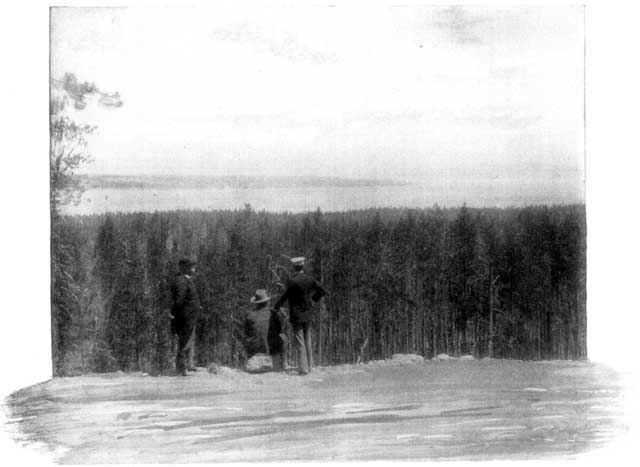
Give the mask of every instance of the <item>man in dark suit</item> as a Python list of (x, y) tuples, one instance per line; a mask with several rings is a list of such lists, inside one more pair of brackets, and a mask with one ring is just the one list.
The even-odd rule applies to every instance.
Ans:
[(193, 355), (195, 336), (195, 325), (201, 313), (201, 307), (198, 295), (193, 279), (195, 272), (195, 262), (189, 259), (181, 259), (178, 264), (179, 271), (175, 276), (171, 284), (172, 306), (170, 312), (172, 320), (172, 330), (178, 337), (178, 346), (176, 358), (176, 372), (181, 375), (186, 376), (188, 370), (195, 370), (193, 363)]
[(318, 302), (325, 294), (325, 290), (318, 281), (304, 272), (305, 257), (297, 257), (291, 259), (293, 266), (294, 272), (287, 282), (285, 291), (275, 304), (274, 309), (278, 310), (284, 303), (288, 301), (289, 317), (293, 331), (298, 363), (298, 373), (307, 374), (312, 368), (312, 347), (310, 331), (310, 326), (312, 307), (312, 302)]

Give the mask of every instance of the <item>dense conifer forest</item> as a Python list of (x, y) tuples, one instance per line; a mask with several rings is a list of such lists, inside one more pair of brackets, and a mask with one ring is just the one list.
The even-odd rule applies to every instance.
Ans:
[(301, 214), (256, 212), (249, 206), (237, 211), (182, 211), (58, 217), (52, 224), (52, 326), (54, 375), (112, 371), (144, 371), (155, 374), (171, 371), (174, 359), (170, 331), (168, 285), (180, 256), (190, 256), (198, 260), (197, 284), (204, 312), (197, 326), (196, 363), (202, 366), (212, 362), (240, 367), (246, 359), (242, 343), (242, 317), (256, 288), (268, 288), (276, 297), (291, 255), (308, 257), (307, 271), (322, 281), (328, 293), (315, 311), (313, 334), (315, 363), (324, 365), (381, 359), (396, 353), (418, 353), (428, 358), (441, 354), (520, 359), (586, 359), (586, 226), (584, 205), (498, 208), (375, 209), (334, 213), (313, 212)]

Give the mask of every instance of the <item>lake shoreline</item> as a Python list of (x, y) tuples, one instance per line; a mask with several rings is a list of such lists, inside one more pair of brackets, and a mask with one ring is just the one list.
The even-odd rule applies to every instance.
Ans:
[(254, 210), (279, 213), (287, 212), (294, 213), (312, 212), (318, 209), (324, 212), (344, 212), (354, 210), (396, 208), (417, 209), (430, 208), (436, 205), (445, 208), (453, 208), (465, 205), (471, 208), (515, 208), (528, 206), (585, 204), (584, 196), (579, 189), (551, 184), (546, 187), (522, 184), (516, 187), (493, 183), (489, 184), (478, 182), (472, 185), (462, 185), (455, 187), (412, 185), (341, 187), (279, 187), (257, 188), (177, 188), (155, 189), (123, 188), (97, 188), (85, 190), (79, 204), (64, 206), (63, 213), (68, 215), (101, 214), (112, 212), (143, 212), (189, 210), (235, 210), (250, 205)]

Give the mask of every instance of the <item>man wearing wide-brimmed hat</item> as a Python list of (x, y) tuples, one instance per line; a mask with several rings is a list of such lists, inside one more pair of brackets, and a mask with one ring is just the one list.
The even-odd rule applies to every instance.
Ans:
[(249, 301), (255, 306), (252, 310), (248, 311), (245, 318), (245, 349), (249, 357), (259, 353), (267, 353), (272, 357), (273, 371), (283, 371), (285, 367), (286, 346), (287, 342), (285, 327), (282, 317), (282, 313), (268, 308), (271, 298), (265, 289), (257, 289)]
[(305, 257), (295, 257), (290, 260), (292, 264), (294, 272), (287, 282), (285, 291), (274, 305), (274, 309), (278, 310), (284, 303), (288, 302), (289, 312), (289, 318), (293, 329), (298, 365), (298, 372), (305, 375), (312, 369), (312, 346), (310, 329), (312, 302), (317, 302), (326, 294), (322, 285), (315, 279), (304, 272)]
[(184, 258), (178, 261), (178, 271), (171, 284), (171, 290), (172, 306), (170, 312), (172, 319), (172, 330), (178, 337), (178, 346), (176, 358), (176, 372), (181, 375), (186, 376), (188, 370), (195, 370), (193, 363), (193, 356), (195, 341), (195, 325), (201, 313), (201, 307), (197, 291), (193, 280), (196, 264), (192, 258)]
[(246, 353), (249, 358), (257, 354), (264, 354), (268, 353), (269, 348), (267, 339), (270, 314), (268, 306), (270, 299), (265, 289), (257, 289), (249, 301), (253, 306), (246, 313), (244, 323), (244, 344)]

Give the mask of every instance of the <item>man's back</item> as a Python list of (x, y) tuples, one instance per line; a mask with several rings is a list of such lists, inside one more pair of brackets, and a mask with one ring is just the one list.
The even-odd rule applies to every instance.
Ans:
[(196, 288), (191, 278), (183, 274), (177, 274), (174, 279), (171, 285), (172, 305), (171, 314), (180, 321), (195, 321), (198, 317), (200, 313), (200, 303)]
[(276, 304), (276, 308), (280, 307), (286, 300), (289, 305), (291, 323), (299, 322), (302, 323), (309, 321), (308, 313), (311, 308), (311, 300), (318, 301), (325, 293), (324, 289), (318, 281), (303, 272), (297, 272), (288, 280), (285, 292), (280, 298)]

